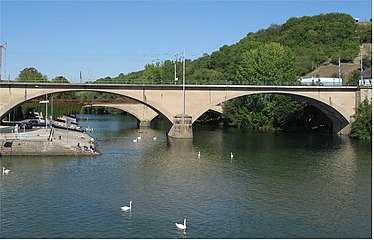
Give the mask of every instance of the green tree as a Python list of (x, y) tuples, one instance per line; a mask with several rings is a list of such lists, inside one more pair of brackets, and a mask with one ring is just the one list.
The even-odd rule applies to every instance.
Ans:
[(63, 76), (58, 76), (56, 77), (50, 81), (53, 83), (71, 83)]
[(236, 78), (238, 81), (252, 83), (290, 83), (296, 81), (295, 62), (292, 50), (287, 47), (285, 47), (278, 43), (267, 43), (256, 48), (243, 53), (243, 54), (236, 73)]
[(46, 75), (44, 75), (41, 73), (36, 69), (32, 67), (28, 68), (26, 68), (22, 70), (16, 79), (17, 81), (28, 82), (47, 82), (48, 80)]
[(360, 74), (360, 69), (359, 71), (358, 69), (354, 71), (349, 74), (348, 75), (347, 79), (347, 83), (351, 85), (358, 85), (358, 81), (361, 75)]
[(306, 104), (289, 96), (270, 94), (255, 94), (257, 95), (246, 96), (238, 98), (225, 102), (223, 109), (223, 116), (228, 120), (228, 124), (234, 126), (241, 128), (264, 129), (282, 130), (286, 125), (286, 121), (290, 115), (304, 108)]
[(372, 136), (372, 104), (369, 103), (368, 99), (365, 99), (363, 103), (361, 103), (357, 111), (356, 120), (352, 123), (352, 127), (349, 135), (350, 137), (359, 139), (364, 140), (371, 140)]

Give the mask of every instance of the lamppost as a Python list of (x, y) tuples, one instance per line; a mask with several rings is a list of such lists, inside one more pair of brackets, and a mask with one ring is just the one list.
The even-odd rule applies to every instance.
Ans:
[(360, 78), (361, 82), (359, 82), (359, 86), (361, 84), (364, 84), (363, 77), (363, 63), (362, 54), (360, 54)]
[(185, 88), (186, 80), (186, 56), (185, 51), (184, 49), (182, 55), (181, 53), (182, 67), (182, 72), (183, 70), (182, 77), (182, 109), (182, 113), (175, 116), (174, 115), (173, 124), (169, 131), (168, 136), (175, 138), (192, 138), (192, 117), (186, 115), (186, 86)]
[(185, 100), (185, 61), (186, 63), (185, 54), (185, 50), (183, 50), (183, 118), (185, 118), (186, 103)]
[(48, 129), (47, 126), (48, 110), (48, 105), (49, 101), (47, 97), (47, 93), (46, 95), (46, 100), (39, 101), (39, 103), (46, 104), (45, 120), (46, 129)]
[(176, 84), (178, 80), (177, 75), (177, 68), (176, 64), (178, 56), (178, 54), (175, 55), (174, 68), (174, 84)]

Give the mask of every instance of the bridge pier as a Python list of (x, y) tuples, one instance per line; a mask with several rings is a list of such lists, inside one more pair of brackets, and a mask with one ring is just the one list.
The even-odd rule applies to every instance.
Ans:
[[(346, 135), (348, 136), (350, 132), (352, 124), (353, 123), (349, 123), (349, 124), (345, 126), (345, 127), (341, 129), (337, 129), (337, 133), (341, 135)], [(333, 130), (334, 134), (336, 130)]]
[(138, 126), (141, 127), (150, 127), (150, 121), (146, 120), (142, 121), (138, 121)]
[(173, 138), (181, 138), (186, 139), (191, 138), (193, 137), (192, 126), (192, 118), (193, 117), (181, 114), (174, 117), (173, 124), (170, 129), (167, 135)]

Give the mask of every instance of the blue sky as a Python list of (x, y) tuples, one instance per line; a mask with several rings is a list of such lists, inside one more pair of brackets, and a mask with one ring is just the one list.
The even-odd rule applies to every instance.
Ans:
[(224, 45), (232, 45), (251, 32), (255, 32), (272, 24), (282, 24), (292, 17), (312, 16), (324, 13), (339, 12), (349, 14), (362, 20), (369, 20), (372, 15), (372, 0), (295, 0), (283, 1), (257, 0), (226, 1), (200, 0), (184, 1), (180, 0), (146, 1), (90, 1), (86, 0), (70, 1), (34, 1), (0, 0), (0, 34), (2, 42), (7, 42), (7, 49), (3, 53), (2, 78), (16, 78), (21, 70), (27, 67), (35, 67), (50, 79), (62, 75), (74, 82), (79, 82), (79, 72), (82, 71), (83, 80), (93, 80), (107, 76), (114, 77), (121, 73), (127, 73), (143, 69), (145, 64), (170, 59), (185, 48), (187, 58), (194, 59), (205, 53), (212, 53)]

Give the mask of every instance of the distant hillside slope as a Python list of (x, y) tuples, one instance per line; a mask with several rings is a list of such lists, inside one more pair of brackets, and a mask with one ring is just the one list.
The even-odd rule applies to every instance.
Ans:
[(227, 77), (231, 78), (235, 75), (236, 67), (242, 53), (251, 49), (256, 48), (259, 44), (263, 44), (269, 42), (277, 42), (292, 49), (295, 53), (297, 73), (301, 76), (313, 70), (312, 66), (338, 62), (339, 57), (342, 62), (351, 63), (357, 57), (360, 50), (360, 44), (368, 42), (371, 43), (371, 23), (363, 24), (356, 24), (351, 16), (346, 14), (322, 14), (317, 16), (296, 18), (290, 18), (284, 25), (271, 25), (269, 28), (261, 30), (256, 33), (250, 33), (244, 38), (237, 43), (231, 46), (224, 46), (218, 51), (211, 54), (210, 59), (212, 69), (223, 69)]
[[(358, 69), (360, 69), (361, 64), (360, 63), (360, 55), (361, 53), (364, 60), (365, 59), (371, 59), (372, 51), (372, 44), (368, 43), (367, 43), (360, 45), (360, 54), (357, 56), (352, 63), (342, 63), (341, 66), (341, 72), (343, 79), (344, 80), (349, 74)], [(318, 67), (314, 70), (313, 71), (306, 74), (305, 77), (314, 77), (318, 76), (323, 77), (330, 77), (337, 76), (338, 72), (338, 65), (336, 64), (326, 64), (328, 65), (323, 65)]]

